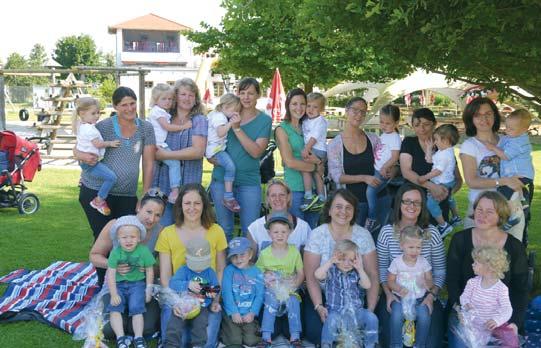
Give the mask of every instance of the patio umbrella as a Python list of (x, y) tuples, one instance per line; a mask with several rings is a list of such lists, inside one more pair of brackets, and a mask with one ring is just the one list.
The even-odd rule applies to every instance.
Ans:
[(285, 110), (284, 106), (285, 100), (285, 95), (283, 85), (282, 85), (280, 73), (277, 67), (272, 81), (272, 86), (268, 97), (267, 112), (272, 117), (273, 123), (277, 123), (281, 121), (281, 117), (285, 114)]

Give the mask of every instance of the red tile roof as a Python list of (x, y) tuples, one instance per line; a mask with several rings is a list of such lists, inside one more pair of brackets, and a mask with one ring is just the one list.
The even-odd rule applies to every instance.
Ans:
[(124, 29), (147, 30), (172, 31), (192, 30), (192, 28), (186, 26), (151, 13), (134, 19), (133, 19), (108, 27), (108, 32), (111, 34), (115, 34), (117, 29)]

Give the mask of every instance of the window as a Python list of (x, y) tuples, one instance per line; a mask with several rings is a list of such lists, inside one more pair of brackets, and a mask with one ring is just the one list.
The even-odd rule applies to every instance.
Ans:
[(222, 96), (225, 92), (224, 84), (221, 82), (215, 82), (213, 83), (214, 91), (214, 95), (217, 96)]
[(145, 81), (144, 84), (145, 88), (153, 88), (154, 84), (154, 82), (152, 81)]

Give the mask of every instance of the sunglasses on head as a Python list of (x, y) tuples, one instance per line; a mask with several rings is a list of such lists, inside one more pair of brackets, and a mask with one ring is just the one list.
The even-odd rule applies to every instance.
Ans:
[(146, 198), (157, 198), (167, 203), (169, 197), (158, 188), (152, 188), (148, 190), (143, 197), (143, 199)]

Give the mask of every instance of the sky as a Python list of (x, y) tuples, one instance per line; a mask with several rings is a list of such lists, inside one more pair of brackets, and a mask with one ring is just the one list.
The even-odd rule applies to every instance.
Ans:
[(5, 63), (7, 58), (11, 53), (16, 52), (28, 57), (31, 49), (37, 43), (44, 45), (48, 54), (52, 53), (58, 39), (69, 35), (89, 34), (95, 41), (98, 49), (104, 52), (115, 52), (115, 36), (108, 33), (108, 27), (149, 13), (155, 14), (195, 29), (200, 29), (199, 23), (203, 21), (215, 26), (219, 25), (221, 18), (225, 12), (220, 6), (221, 0), (97, 0), (91, 1), (71, 0), (54, 0), (50, 1), (36, 0), (11, 0), (2, 2), (0, 13), (0, 59)]

